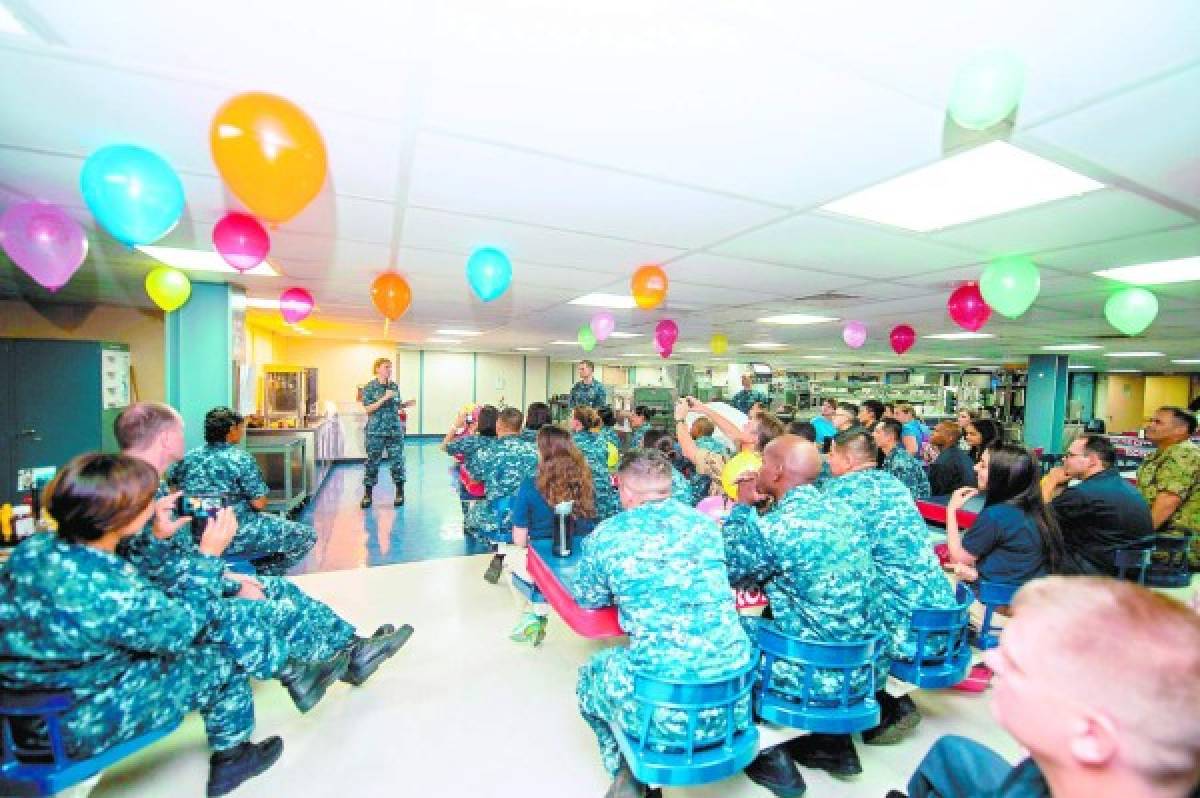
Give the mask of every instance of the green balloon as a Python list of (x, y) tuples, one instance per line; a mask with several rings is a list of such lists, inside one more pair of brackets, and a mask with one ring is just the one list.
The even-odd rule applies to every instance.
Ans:
[(961, 67), (956, 76), (949, 103), (949, 114), (956, 124), (968, 130), (986, 130), (1006, 118), (1017, 106), (1021, 98), (1024, 82), (1024, 67), (1021, 61), (1010, 53), (999, 51), (988, 51), (975, 55)]
[(1040, 291), (1040, 273), (1037, 267), (1030, 259), (1023, 257), (1011, 257), (994, 261), (985, 268), (980, 279), (980, 291), (986, 303), (1003, 316), (1014, 319), (1025, 313), (1036, 299)]
[(577, 340), (581, 347), (585, 352), (589, 352), (593, 350), (597, 344), (597, 340), (589, 325), (585, 324), (579, 328), (577, 335)]
[(1104, 311), (1108, 322), (1119, 331), (1130, 336), (1137, 335), (1145, 330), (1156, 318), (1159, 308), (1157, 299), (1153, 293), (1141, 287), (1126, 287), (1109, 297), (1105, 304)]

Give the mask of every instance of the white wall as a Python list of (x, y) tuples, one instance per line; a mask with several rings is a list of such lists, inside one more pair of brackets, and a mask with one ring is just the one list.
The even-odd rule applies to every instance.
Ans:
[(547, 390), (548, 384), (548, 359), (543, 357), (526, 357), (524, 366), (525, 370), (525, 407), (534, 402), (545, 402), (548, 398)]
[(575, 382), (575, 364), (570, 362), (552, 362), (549, 366), (549, 395), (567, 394)]
[(476, 356), (475, 371), (475, 402), (493, 404), (498, 407), (515, 406), (523, 411), (526, 406), (524, 395), (524, 358), (519, 355), (509, 355), (481, 353)]
[(463, 405), (474, 401), (474, 355), (467, 353), (451, 353), (426, 351), (424, 355), (423, 390), (420, 398), (419, 429), (414, 432), (425, 433), (445, 432), (454, 420)]

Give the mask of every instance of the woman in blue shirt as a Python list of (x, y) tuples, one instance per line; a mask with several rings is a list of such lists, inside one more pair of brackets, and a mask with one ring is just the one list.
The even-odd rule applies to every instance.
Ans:
[[(976, 468), (979, 488), (963, 487), (955, 491), (948, 503), (946, 529), (949, 558), (960, 578), (970, 582), (981, 580), (1018, 586), (1034, 578), (1058, 571), (1064, 557), (1065, 546), (1060, 528), (1043, 501), (1038, 470), (1033, 457), (1023, 446), (1000, 444), (984, 451)], [(956, 514), (967, 500), (982, 490), (986, 491), (985, 506), (965, 534), (960, 534)]]
[[(527, 568), (528, 545), (531, 539), (548, 539), (552, 537), (557, 523), (554, 507), (563, 503), (571, 503), (570, 517), (576, 534), (589, 532), (595, 521), (595, 494), (588, 463), (567, 432), (553, 425), (545, 425), (537, 432), (538, 466), (536, 474), (522, 482), (514, 499), (512, 511), (513, 545), (505, 560), (517, 576), (532, 583)], [(513, 641), (540, 644), (545, 637), (548, 609), (544, 603), (528, 606), (509, 636)]]

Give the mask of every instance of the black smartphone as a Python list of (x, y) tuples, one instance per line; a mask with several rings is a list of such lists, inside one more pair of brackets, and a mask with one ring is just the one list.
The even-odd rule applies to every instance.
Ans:
[(182, 494), (177, 501), (176, 512), (178, 516), (191, 516), (194, 522), (202, 522), (212, 519), (218, 511), (229, 504), (228, 499), (222, 494)]

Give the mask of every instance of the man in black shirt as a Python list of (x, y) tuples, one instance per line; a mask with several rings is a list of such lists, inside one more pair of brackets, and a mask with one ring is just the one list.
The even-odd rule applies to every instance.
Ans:
[(961, 436), (961, 429), (955, 422), (943, 421), (936, 426), (930, 438), (930, 442), (939, 449), (939, 454), (930, 467), (929, 478), (932, 497), (948, 496), (961, 487), (975, 487), (978, 482), (971, 457), (957, 445)]
[[(1154, 532), (1149, 507), (1136, 488), (1128, 483), (1115, 468), (1116, 452), (1110, 440), (1098, 435), (1077, 437), (1069, 446), (1062, 465), (1054, 468), (1044, 477), (1041, 484), (1043, 497), (1054, 513), (1062, 529), (1067, 551), (1062, 571), (1066, 573), (1116, 576), (1113, 553), (1119, 549), (1152, 547)], [(1070, 479), (1081, 480), (1076, 486), (1066, 487)]]

